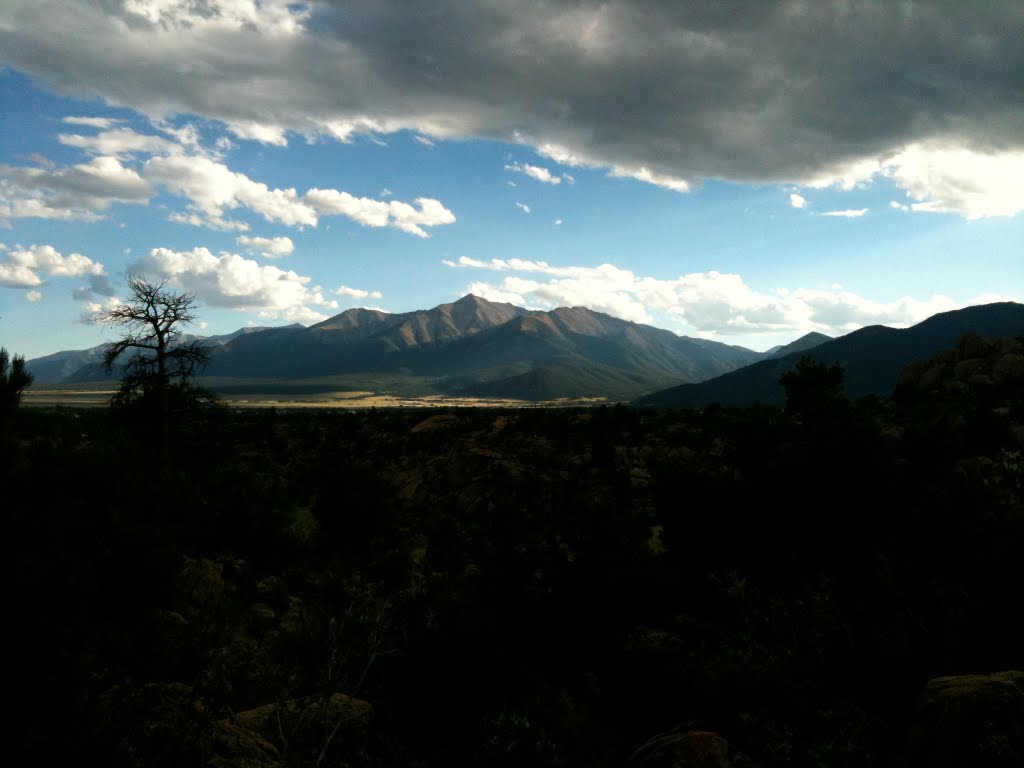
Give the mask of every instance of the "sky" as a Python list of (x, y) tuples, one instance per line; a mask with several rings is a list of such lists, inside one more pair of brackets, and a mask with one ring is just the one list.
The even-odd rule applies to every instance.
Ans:
[(355, 306), (403, 312), (454, 301), (467, 293), (537, 309), (578, 305), (685, 334), (763, 350), (814, 330), (836, 336), (875, 323), (904, 328), (941, 311), (1024, 296), (1024, 2), (763, 0), (758, 3), (546, 0), (286, 2), (282, 0), (3, 0), (0, 4), (0, 344), (29, 358), (117, 339), (97, 318), (126, 297), (126, 275), (138, 275), (196, 295), (201, 334), (229, 333), (241, 327), (315, 323)]

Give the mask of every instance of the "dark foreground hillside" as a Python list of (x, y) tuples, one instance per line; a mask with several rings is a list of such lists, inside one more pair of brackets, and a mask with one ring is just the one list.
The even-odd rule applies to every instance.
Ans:
[[(780, 766), (1021, 765), (1020, 675), (932, 682), (937, 676), (993, 673), (1024, 668), (1018, 627), (1024, 622), (1024, 411), (1021, 343), (975, 341), (907, 373), (893, 401), (806, 398), (790, 409), (457, 411), (287, 412), (208, 411), (175, 424), (170, 462), (162, 466), (145, 424), (101, 412), (21, 410), (2, 441), (7, 722), (5, 751), (15, 764), (137, 766), (614, 766), (637, 765)], [(991, 688), (999, 701), (972, 720), (964, 706), (941, 704), (962, 689), (971, 702)]]

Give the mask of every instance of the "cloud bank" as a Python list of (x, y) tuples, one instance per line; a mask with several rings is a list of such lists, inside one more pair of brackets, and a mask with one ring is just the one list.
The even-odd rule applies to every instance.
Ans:
[(1024, 112), (1018, 73), (1024, 71), (1024, 6), (1016, 2), (965, 3), (955, 0), (863, 4), (814, 0), (763, 0), (738, 12), (714, 0), (580, 3), (537, 0), (483, 4), (446, 0), (419, 5), (393, 0), (362, 4), (276, 0), (119, 0), (7, 0), (0, 29), (0, 57), (67, 94), (92, 94), (153, 116), (192, 114), (221, 121), (240, 139), (283, 145), (291, 132), (348, 139), (405, 130), (434, 139), (477, 137), (531, 145), (561, 164), (606, 168), (616, 174), (683, 191), (703, 179), (845, 185), (868, 169), (887, 175), (907, 192), (914, 210), (952, 212), (972, 217), (1013, 215), (1024, 207), (1019, 183), (1008, 170), (1024, 164)]
[(907, 296), (888, 302), (875, 302), (834, 285), (828, 289), (758, 291), (746, 284), (740, 275), (712, 271), (686, 274), (670, 280), (642, 276), (610, 264), (591, 267), (552, 265), (546, 262), (521, 259), (493, 259), (486, 261), (461, 256), (457, 261), (442, 261), (447, 267), (509, 273), (497, 282), (485, 280), (469, 282), (466, 291), (494, 301), (501, 301), (532, 308), (549, 309), (560, 306), (585, 306), (629, 321), (659, 325), (653, 313), (664, 314), (686, 333), (714, 337), (760, 334), (802, 334), (815, 331), (838, 336), (872, 323), (904, 328), (941, 312), (965, 306), (1019, 298), (991, 295), (979, 296), (962, 303), (938, 294), (922, 299)]
[[(321, 215), (342, 215), (369, 227), (393, 227), (421, 238), (430, 237), (425, 228), (456, 222), (455, 215), (436, 199), (420, 197), (411, 204), (396, 200), (380, 201), (333, 189), (311, 189), (301, 196), (294, 188), (274, 188), (252, 179), (204, 153), (194, 153), (190, 147), (125, 129), (90, 137), (62, 133), (61, 142), (90, 151), (113, 151), (123, 155), (158, 150), (167, 154), (150, 155), (136, 170), (114, 155), (99, 155), (87, 163), (62, 168), (0, 165), (0, 223), (27, 217), (93, 221), (100, 219), (112, 203), (147, 204), (155, 192), (163, 190), (186, 200), (186, 210), (171, 212), (169, 219), (180, 223), (226, 231), (247, 231), (249, 223), (227, 215), (239, 210), (258, 215), (266, 221), (287, 226), (316, 226)], [(268, 251), (275, 257), (288, 252), (281, 240)]]

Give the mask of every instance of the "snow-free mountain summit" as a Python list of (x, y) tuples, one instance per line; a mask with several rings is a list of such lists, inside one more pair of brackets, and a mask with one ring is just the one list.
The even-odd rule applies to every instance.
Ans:
[[(204, 377), (209, 382), (237, 389), (256, 382), (264, 392), (278, 384), (332, 387), (376, 387), (385, 379), (392, 390), (545, 400), (563, 397), (597, 397), (629, 399), (683, 382), (703, 381), (759, 360), (761, 354), (745, 348), (680, 336), (673, 332), (619, 319), (581, 306), (537, 311), (470, 295), (431, 309), (392, 314), (370, 309), (351, 309), (310, 327), (292, 326), (239, 334), (218, 345)], [(104, 375), (86, 358), (83, 368), (48, 380), (61, 383), (102, 379)], [(41, 365), (46, 358), (29, 363)]]

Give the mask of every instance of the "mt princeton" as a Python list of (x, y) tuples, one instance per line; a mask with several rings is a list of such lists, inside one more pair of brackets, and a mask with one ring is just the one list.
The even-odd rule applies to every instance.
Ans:
[[(582, 307), (537, 311), (469, 296), (426, 310), (392, 314), (372, 309), (351, 309), (310, 327), (292, 326), (240, 333), (213, 347), (213, 358), (201, 381), (216, 389), (240, 391), (256, 386), (263, 391), (294, 389), (386, 388), (397, 394), (440, 394), (544, 400), (585, 397), (629, 399), (684, 382), (699, 382), (756, 362), (764, 355), (742, 347), (680, 336), (672, 332), (623, 320)], [(59, 378), (61, 384), (105, 378), (95, 362), (87, 361), (84, 366)]]
[(469, 295), (433, 309), (394, 314), (368, 309), (352, 309), (308, 328), (273, 329), (237, 337), (217, 354), (207, 372), (208, 376), (253, 379), (304, 379), (371, 374), (408, 377), (439, 393), (544, 400), (565, 397), (626, 398), (684, 381), (701, 381), (755, 362), (761, 355), (748, 349), (682, 337), (671, 332), (623, 320), (582, 307), (534, 311)]

